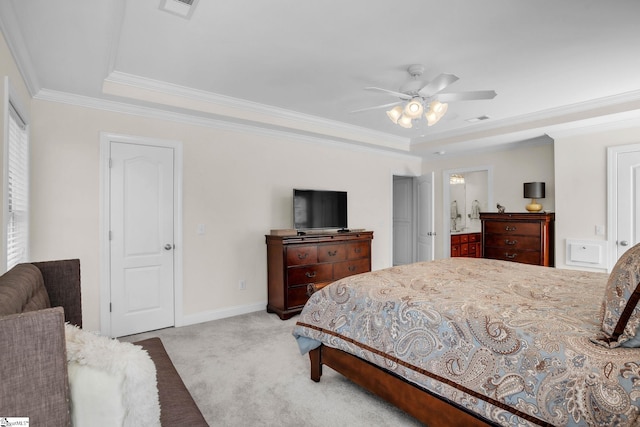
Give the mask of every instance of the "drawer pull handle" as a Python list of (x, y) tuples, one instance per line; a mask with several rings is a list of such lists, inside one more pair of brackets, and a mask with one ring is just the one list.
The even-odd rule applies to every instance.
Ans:
[(505, 231), (516, 231), (516, 227), (515, 226), (511, 227), (510, 226), (506, 226), (505, 229)]
[(354, 252), (358, 254), (361, 253), (361, 248), (357, 247), (359, 248), (355, 248), (354, 251)]
[(505, 239), (505, 244), (510, 245), (515, 245), (517, 244), (517, 240), (513, 240), (511, 241), (507, 239)]
[(311, 297), (317, 290), (315, 284), (308, 284), (307, 287), (307, 292), (306, 292), (308, 297)]
[(312, 278), (316, 277), (317, 273), (318, 272), (314, 271), (312, 272), (306, 272), (305, 275), (307, 278)]
[(517, 253), (512, 254), (506, 253), (505, 252), (505, 257), (509, 259), (515, 259), (517, 257)]
[(337, 252), (337, 250), (333, 250), (335, 251), (329, 251), (327, 252), (329, 256), (334, 257), (332, 256), (336, 256)]
[(309, 254), (307, 253), (298, 253), (298, 259), (303, 260), (301, 259), (305, 259), (307, 258)]
[(348, 269), (351, 273), (352, 272), (356, 271), (356, 266), (351, 265), (351, 266), (348, 267)]

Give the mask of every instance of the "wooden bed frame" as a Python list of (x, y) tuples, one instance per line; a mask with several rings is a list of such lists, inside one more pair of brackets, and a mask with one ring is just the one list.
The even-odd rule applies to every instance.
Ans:
[(337, 349), (322, 345), (309, 352), (311, 367), (311, 379), (318, 383), (322, 374), (322, 366), (325, 365), (335, 370), (357, 384), (408, 413), (424, 424), (441, 427), (480, 427), (495, 426), (496, 424), (482, 419), (468, 411), (409, 382), (390, 372), (357, 357)]

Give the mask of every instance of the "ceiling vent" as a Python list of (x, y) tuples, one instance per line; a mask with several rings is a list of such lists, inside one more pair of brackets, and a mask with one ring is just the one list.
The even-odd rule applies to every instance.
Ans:
[(472, 123), (488, 120), (490, 117), (486, 115), (481, 116), (468, 119), (465, 121)]
[(197, 4), (199, 0), (161, 0), (159, 9), (180, 16), (187, 19), (190, 19)]

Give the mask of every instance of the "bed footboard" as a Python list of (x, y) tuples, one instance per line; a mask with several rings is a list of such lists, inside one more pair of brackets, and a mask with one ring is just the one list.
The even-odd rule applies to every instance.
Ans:
[(352, 381), (401, 409), (427, 425), (447, 427), (464, 426), (484, 427), (494, 425), (456, 406), (377, 366), (337, 349), (322, 345), (309, 353), (311, 368), (311, 379), (318, 383), (322, 374), (322, 366), (325, 365), (337, 371)]

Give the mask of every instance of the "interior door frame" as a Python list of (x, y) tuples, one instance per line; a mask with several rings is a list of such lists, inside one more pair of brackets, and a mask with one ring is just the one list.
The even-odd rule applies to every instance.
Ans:
[(431, 240), (431, 260), (435, 259), (435, 245), (436, 241), (435, 224), (435, 173), (432, 171), (418, 175), (414, 175), (403, 173), (391, 173), (391, 185), (390, 206), (391, 228), (390, 251), (390, 265), (393, 266), (394, 256), (394, 226), (393, 222), (394, 212), (394, 188), (393, 181), (395, 177), (411, 179), (411, 189), (410, 194), (412, 207), (411, 210), (411, 236), (412, 240), (411, 247), (411, 256), (412, 262), (416, 262), (418, 255), (418, 217), (420, 213), (418, 205), (418, 185), (417, 181), (421, 178), (427, 175), (431, 175), (431, 198), (430, 202), (431, 210), (431, 222), (430, 227), (432, 231)]
[(487, 165), (481, 166), (443, 170), (442, 194), (443, 204), (442, 231), (443, 241), (443, 258), (449, 258), (451, 253), (450, 215), (450, 194), (449, 187), (451, 175), (478, 172), (487, 172), (487, 184), (488, 208), (495, 205), (493, 199), (494, 199), (493, 190), (494, 186), (493, 181), (493, 165)]
[(619, 154), (633, 152), (640, 152), (640, 144), (628, 144), (624, 145), (607, 147), (607, 231), (606, 236), (608, 256), (607, 259), (607, 271), (610, 272), (617, 261), (617, 207), (618, 169), (617, 160)]
[(176, 327), (184, 325), (183, 314), (183, 209), (183, 154), (182, 143), (178, 141), (101, 132), (100, 137), (100, 222), (99, 226), (100, 256), (100, 333), (105, 336), (111, 336), (110, 306), (110, 280), (110, 241), (109, 236), (110, 226), (110, 170), (109, 166), (110, 152), (110, 146), (112, 142), (170, 148), (174, 149), (174, 240), (175, 244), (174, 255), (174, 322)]
[[(430, 171), (413, 178), (414, 217), (414, 249), (413, 260), (414, 262), (425, 261), (431, 261), (435, 259), (435, 246), (436, 242), (435, 219), (435, 171)], [(420, 260), (419, 255), (420, 251), (419, 247), (420, 239), (420, 216), (425, 213), (420, 210), (420, 200), (421, 194), (419, 190), (421, 180), (425, 179), (428, 175), (430, 183), (430, 195), (428, 204), (430, 208), (430, 219), (428, 235), (430, 242), (430, 257), (426, 260)]]
[(398, 178), (406, 179), (411, 181), (410, 198), (411, 205), (410, 214), (410, 225), (411, 245), (410, 243), (411, 251), (410, 257), (412, 262), (415, 262), (417, 251), (417, 227), (416, 225), (417, 209), (415, 202), (417, 198), (415, 184), (415, 180), (419, 177), (412, 175), (400, 175), (392, 174), (392, 191), (391, 200), (392, 210), (391, 214), (392, 222), (391, 256), (391, 265), (394, 266), (395, 254), (394, 239), (395, 241), (395, 226), (394, 222), (395, 214), (394, 204), (395, 192), (395, 179)]

